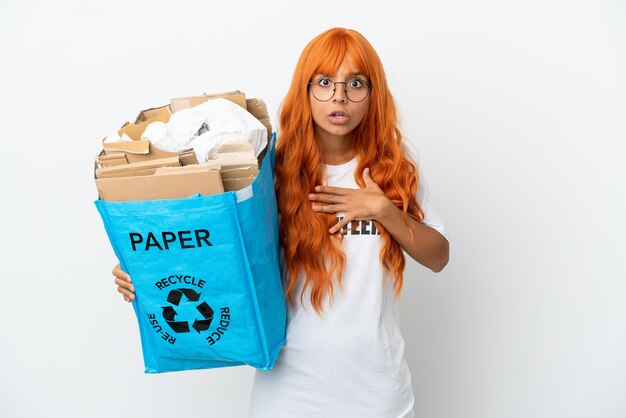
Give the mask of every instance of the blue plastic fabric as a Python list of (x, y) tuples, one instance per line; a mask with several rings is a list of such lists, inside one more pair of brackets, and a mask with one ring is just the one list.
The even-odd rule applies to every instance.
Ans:
[(262, 370), (271, 369), (285, 340), (286, 309), (278, 262), (279, 253), (277, 209), (273, 181), (275, 135), (270, 142), (259, 173), (252, 185), (240, 191), (208, 196), (196, 196), (183, 199), (118, 202), (95, 201), (96, 206), (101, 216), (110, 241), (123, 269), (131, 275), (137, 298), (133, 304), (138, 321), (146, 373), (222, 367), (246, 364)]

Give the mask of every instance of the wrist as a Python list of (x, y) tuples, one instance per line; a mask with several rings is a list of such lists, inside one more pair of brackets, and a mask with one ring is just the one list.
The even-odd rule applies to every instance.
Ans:
[(385, 197), (382, 204), (380, 209), (375, 219), (379, 222), (383, 224), (383, 225), (389, 222), (393, 217), (393, 216), (398, 209), (393, 203), (392, 201)]

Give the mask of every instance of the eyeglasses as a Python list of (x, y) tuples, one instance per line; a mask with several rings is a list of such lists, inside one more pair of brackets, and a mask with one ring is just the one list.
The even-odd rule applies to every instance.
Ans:
[(344, 91), (348, 100), (356, 103), (361, 102), (366, 99), (373, 85), (359, 78), (354, 78), (347, 82), (336, 82), (328, 78), (323, 78), (323, 77), (307, 83), (310, 87), (313, 96), (319, 101), (325, 102), (331, 100), (335, 94), (337, 84), (344, 84)]

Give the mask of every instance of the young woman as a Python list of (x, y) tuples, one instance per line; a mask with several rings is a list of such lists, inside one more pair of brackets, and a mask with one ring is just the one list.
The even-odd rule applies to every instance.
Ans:
[[(404, 253), (437, 273), (448, 263), (448, 245), (442, 224), (429, 199), (428, 190), (417, 168), (414, 157), (410, 157), (397, 125), (397, 113), (379, 57), (368, 41), (356, 31), (336, 27), (321, 34), (306, 46), (296, 67), (291, 86), (281, 108), (276, 160), (276, 188), (279, 212), (285, 294), (289, 301), (287, 340), (272, 371), (256, 371), (249, 416), (256, 418), (350, 417), (403, 418), (413, 416), (413, 398), (410, 372), (404, 358), (404, 342), (400, 332), (398, 300), (403, 283)], [(118, 289), (128, 302), (134, 298), (129, 277), (117, 267), (113, 272)]]

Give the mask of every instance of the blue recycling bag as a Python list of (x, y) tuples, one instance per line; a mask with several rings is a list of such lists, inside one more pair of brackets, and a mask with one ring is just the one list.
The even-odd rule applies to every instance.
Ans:
[(100, 214), (110, 241), (123, 269), (131, 276), (137, 297), (133, 303), (139, 326), (146, 373), (222, 367), (246, 364), (262, 370), (271, 369), (285, 340), (286, 308), (279, 268), (278, 220), (273, 178), (275, 134), (268, 145), (259, 174), (251, 185), (239, 191), (207, 196), (199, 195), (183, 199), (116, 202), (97, 200), (95, 204)]

